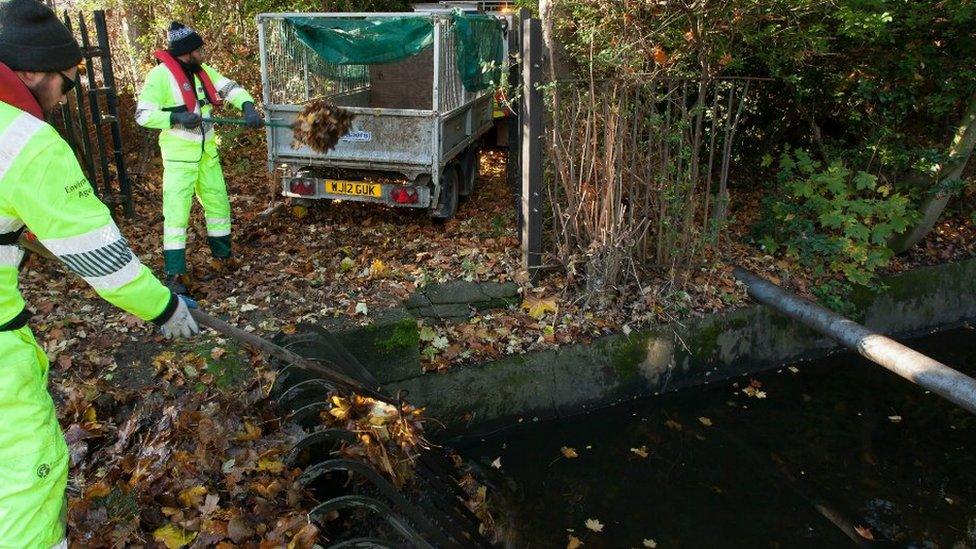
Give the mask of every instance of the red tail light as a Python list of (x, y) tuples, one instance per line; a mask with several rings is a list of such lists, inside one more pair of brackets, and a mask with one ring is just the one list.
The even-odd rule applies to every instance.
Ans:
[(311, 179), (305, 179), (297, 178), (290, 181), (290, 189), (292, 193), (304, 196), (311, 196), (315, 194), (315, 181)]
[(395, 188), (391, 193), (391, 198), (398, 204), (414, 204), (418, 202), (419, 194), (416, 188), (404, 186)]

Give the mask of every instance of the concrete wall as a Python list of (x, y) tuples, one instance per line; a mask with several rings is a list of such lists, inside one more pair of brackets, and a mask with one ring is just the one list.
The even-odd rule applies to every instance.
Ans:
[[(480, 365), (455, 369), (445, 374), (418, 375), (387, 384), (389, 391), (407, 390), (410, 403), (428, 408), (428, 414), (446, 424), (450, 432), (480, 433), (520, 421), (561, 417), (639, 397), (648, 396), (822, 357), (841, 349), (831, 341), (763, 307), (755, 305), (674, 325), (664, 325), (647, 331), (605, 337), (588, 346), (578, 345), (505, 359)], [(963, 262), (922, 269), (885, 278), (886, 289), (875, 296), (866, 290), (855, 297), (867, 326), (902, 339), (957, 326), (976, 319), (976, 259)]]

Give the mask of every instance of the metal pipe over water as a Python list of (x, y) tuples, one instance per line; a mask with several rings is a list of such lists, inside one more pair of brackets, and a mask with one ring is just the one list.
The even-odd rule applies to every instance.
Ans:
[(735, 267), (734, 276), (746, 285), (750, 297), (782, 314), (832, 338), (866, 358), (906, 379), (923, 387), (976, 415), (976, 380), (866, 327), (818, 305), (784, 290), (776, 285), (740, 267)]

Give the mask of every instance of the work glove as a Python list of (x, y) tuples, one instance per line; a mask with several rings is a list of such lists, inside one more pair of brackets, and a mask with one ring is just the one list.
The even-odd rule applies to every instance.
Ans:
[(180, 125), (187, 129), (194, 129), (198, 127), (202, 124), (202, 117), (198, 114), (190, 112), (172, 112), (170, 116), (171, 125)]
[(193, 335), (199, 333), (199, 328), (196, 322), (190, 314), (190, 309), (195, 309), (199, 307), (193, 299), (180, 295), (176, 295), (177, 306), (168, 320), (160, 326), (162, 334), (168, 339), (178, 338), (179, 337), (188, 338)]
[(242, 105), (242, 110), (247, 127), (252, 128), (260, 128), (264, 126), (264, 122), (262, 117), (256, 110), (254, 103), (250, 102), (247, 102)]

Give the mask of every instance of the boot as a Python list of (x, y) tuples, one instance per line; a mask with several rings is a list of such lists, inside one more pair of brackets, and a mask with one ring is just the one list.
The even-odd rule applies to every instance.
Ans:
[(167, 275), (163, 281), (164, 286), (171, 290), (174, 293), (180, 295), (187, 295), (188, 290), (182, 279), (182, 275)]

